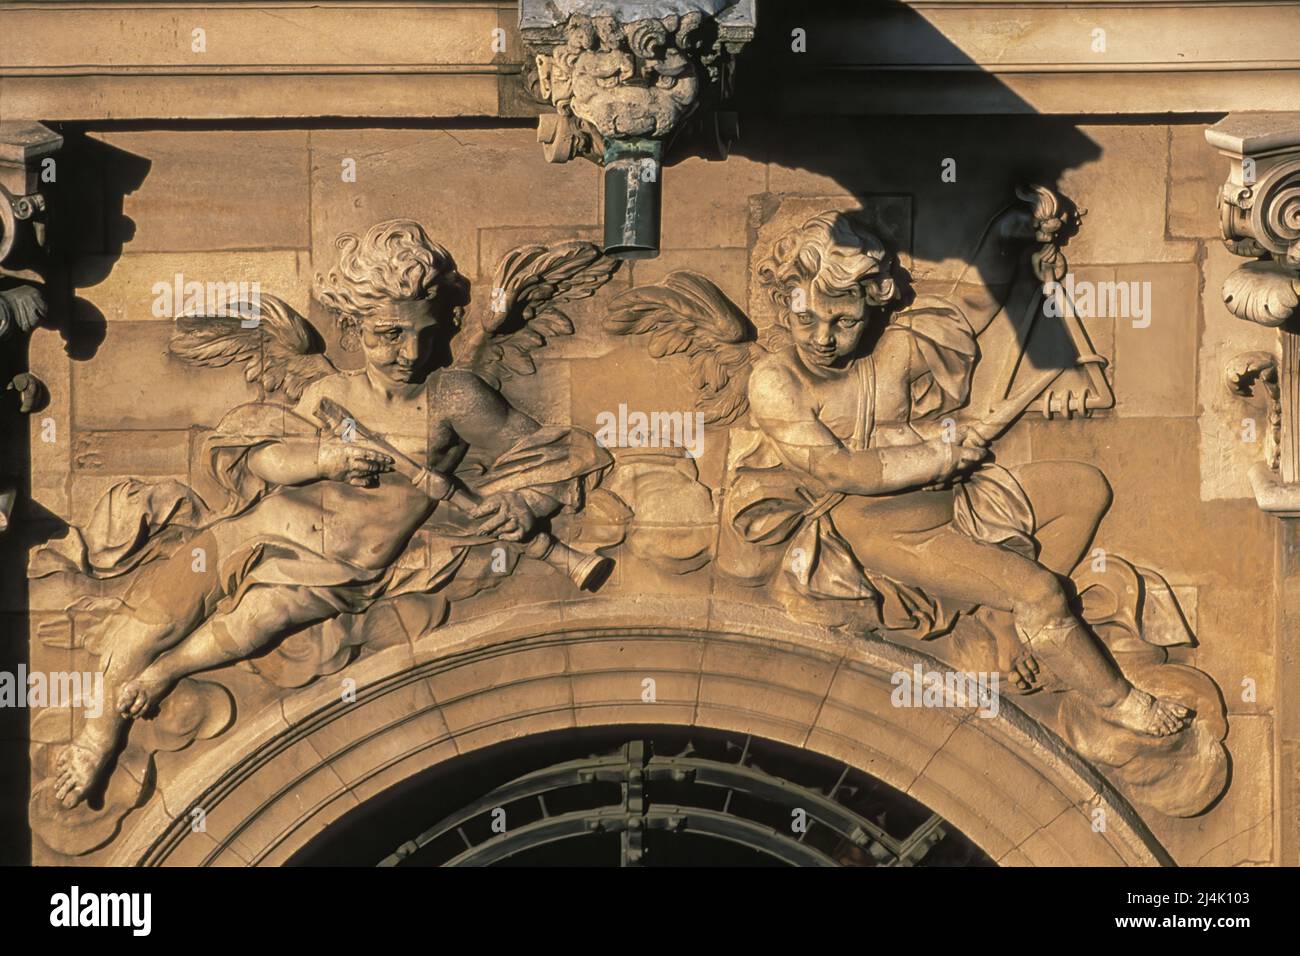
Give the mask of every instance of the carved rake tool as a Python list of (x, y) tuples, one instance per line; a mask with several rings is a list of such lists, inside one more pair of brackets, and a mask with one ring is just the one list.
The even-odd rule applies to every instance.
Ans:
[[(315, 414), (336, 436), (348, 440), (358, 439), (390, 456), (394, 461), (394, 470), (434, 497), (446, 500), (469, 516), (484, 501), (482, 497), (456, 480), (453, 476), (433, 471), (419, 464), (380, 436), (362, 426), (346, 408), (329, 398), (321, 398)], [(548, 532), (542, 531), (534, 535), (522, 550), (525, 556), (544, 562), (571, 579), (580, 590), (596, 591), (613, 570), (614, 562), (610, 558), (571, 547)], [(446, 494), (435, 493), (439, 488), (448, 488)]]

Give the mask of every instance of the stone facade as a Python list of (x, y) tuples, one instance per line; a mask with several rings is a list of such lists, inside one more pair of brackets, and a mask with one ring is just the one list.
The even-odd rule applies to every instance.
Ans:
[[(1081, 691), (1062, 678), (1027, 696), (1004, 695), (1000, 716), (890, 706), (891, 676), (916, 664), (984, 670), (961, 629), (919, 638), (806, 613), (773, 583), (751, 586), (729, 570), (725, 552), (744, 419), (706, 424), (695, 458), (673, 448), (608, 447), (613, 462), (579, 508), (552, 518), (556, 539), (614, 560), (611, 577), (592, 593), (524, 554), (503, 571), (461, 569), (451, 589), (391, 597), (349, 612), (346, 638), (317, 623), (254, 657), (185, 679), (152, 719), (137, 720), (102, 796), (65, 809), (53, 793), (60, 751), (82, 726), (77, 711), (37, 706), (3, 723), (3, 758), (25, 781), (3, 793), (6, 853), (39, 864), (279, 864), (382, 790), (483, 747), (548, 731), (621, 724), (687, 725), (755, 735), (842, 760), (922, 802), (1002, 864), (1296, 864), (1295, 741), (1283, 733), (1289, 661), (1278, 566), (1287, 525), (1258, 507), (1249, 477), (1267, 439), (1268, 411), (1225, 389), (1223, 368), (1238, 353), (1273, 349), (1277, 333), (1233, 317), (1219, 290), (1240, 261), (1220, 241), (1219, 187), (1228, 169), (1204, 133), (1227, 112), (1298, 103), (1295, 65), (1276, 64), (1243, 103), (1240, 74), (1153, 89), (1145, 75), (1090, 65), (1084, 92), (1069, 92), (1049, 74), (1011, 73), (970, 42), (960, 48), (989, 82), (964, 93), (917, 74), (922, 115), (903, 115), (907, 85), (891, 76), (876, 111), (856, 81), (839, 98), (815, 69), (798, 73), (796, 102), (767, 75), (790, 32), (765, 40), (762, 2), (757, 37), (736, 56), (740, 133), (725, 159), (670, 151), (662, 169), (658, 256), (622, 262), (583, 296), (560, 302), (574, 333), (552, 335), (498, 391), (541, 426), (599, 435), (624, 410), (694, 414), (699, 396), (689, 362), (610, 322), (682, 271), (703, 275), (766, 336), (780, 319), (759, 270), (781, 236), (819, 213), (859, 211), (894, 255), (914, 294), (949, 294), (967, 281), (988, 224), (1024, 184), (1041, 184), (1079, 209), (1072, 235), (1058, 238), (1085, 343), (1105, 362), (1065, 371), (1049, 416), (1039, 395), (993, 445), (999, 466), (1081, 461), (1103, 472), (1113, 500), (1082, 552), (1081, 569), (1108, 555), (1134, 569), (1148, 622), (1133, 632), (1174, 678), (1147, 677), (1147, 689), (1208, 686), (1188, 729), (1198, 742), (1139, 754), (1172, 791), (1202, 788), (1191, 806), (1123, 775), (1113, 738), (1070, 710)], [(159, 308), (160, 287), (187, 282), (254, 283), (309, 321), (338, 369), (362, 368), (320, 299), (321, 281), (340, 262), (336, 237), (412, 219), (449, 252), (481, 309), (501, 282), (498, 266), (517, 246), (601, 243), (606, 181), (595, 163), (546, 163), (519, 72), (525, 58), (512, 4), (424, 5), (365, 15), (375, 32), (325, 24), (363, 69), (308, 92), (300, 70), (278, 77), (253, 67), (284, 54), (286, 31), (314, 29), (341, 9), (294, 9), (234, 71), (151, 71), (170, 57), (163, 34), (177, 15), (131, 4), (65, 14), (95, 22), (50, 27), (48, 5), (30, 2), (0, 16), (37, 41), (1, 61), (0, 103), (61, 133), (49, 266), (10, 274), (45, 288), (51, 316), (30, 334), (24, 368), (44, 382), (49, 399), (27, 417), (25, 485), (7, 539), (4, 658), (37, 673), (101, 670), (121, 583), (39, 563), (68, 532), (104, 521), (104, 495), (125, 480), (202, 487), (210, 440), (235, 406), (286, 401), (241, 358), (219, 368), (186, 364), (175, 350), (176, 309)], [(837, 49), (831, 61), (876, 64), (909, 48), (947, 56), (939, 39), (993, 36), (983, 9), (939, 6), (928, 31), (903, 16), (888, 49)], [(997, 373), (1018, 350), (1010, 305), (981, 334), (967, 410), (995, 395)], [(1106, 8), (1117, 57), (1174, 61), (1128, 37), (1168, 43), (1155, 9)], [(61, 69), (119, 21), (140, 29), (141, 47), (98, 54), (116, 68), (74, 78)], [(1215, 36), (1198, 59), (1248, 61), (1237, 30), (1182, 27), (1178, 37)], [(1015, 20), (1039, 43), (1074, 44), (1054, 11), (1024, 8)], [(214, 53), (250, 8), (231, 4), (202, 12)], [(1013, 380), (1060, 356), (1039, 339)], [(1154, 636), (1158, 603), (1182, 623), (1182, 636)], [(422, 50), (423, 74), (405, 56), (413, 31), (440, 39)], [(1264, 57), (1280, 30), (1251, 30), (1250, 58)], [(1186, 5), (1212, 25), (1228, 15), (1209, 5)], [(1060, 413), (1087, 386), (1088, 415)], [(1257, 14), (1300, 17), (1300, 7), (1282, 3)]]

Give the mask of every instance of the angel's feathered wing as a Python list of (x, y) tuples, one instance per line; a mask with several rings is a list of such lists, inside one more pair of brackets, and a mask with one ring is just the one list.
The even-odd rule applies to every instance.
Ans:
[(279, 390), (295, 402), (308, 384), (338, 370), (323, 353), (323, 343), (312, 325), (283, 301), (273, 296), (261, 295), (259, 306), (242, 301), (234, 307), (235, 316), (188, 315), (179, 317), (168, 347), (170, 354), (192, 366), (221, 367), (242, 362), (248, 382), (259, 382), (268, 393)]
[(685, 352), (688, 357), (691, 381), (698, 392), (697, 406), (709, 423), (732, 424), (748, 411), (747, 384), (754, 360), (762, 350), (749, 319), (713, 282), (696, 272), (680, 271), (669, 274), (660, 284), (636, 287), (616, 297), (605, 323), (607, 330), (616, 334), (648, 334), (649, 352), (656, 358)]
[(489, 296), (477, 298), (475, 311), (453, 343), (454, 367), (470, 368), (495, 385), (518, 375), (530, 375), (536, 370), (532, 354), (553, 337), (572, 334), (575, 326), (557, 305), (589, 297), (609, 281), (622, 263), (607, 256), (592, 242), (575, 240), (550, 247), (534, 245), (513, 249), (499, 265)]

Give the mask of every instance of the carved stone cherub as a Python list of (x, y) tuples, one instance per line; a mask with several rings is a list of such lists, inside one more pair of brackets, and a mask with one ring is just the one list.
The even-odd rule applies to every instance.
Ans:
[[(203, 441), (201, 470), (226, 501), (210, 504), (186, 486), (148, 487), (130, 480), (110, 490), (91, 524), (74, 532), (72, 555), (82, 571), (100, 578), (128, 577), (121, 610), (104, 623), (98, 641), (110, 705), (99, 719), (88, 718), (59, 756), (56, 799), (73, 807), (99, 782), (130, 722), (149, 714), (182, 678), (258, 654), (287, 634), (344, 613), (360, 613), (382, 597), (436, 590), (455, 575), (470, 545), (492, 541), (519, 542), (524, 554), (546, 560), (559, 546), (546, 529), (550, 516), (581, 507), (585, 490), (611, 464), (610, 455), (582, 430), (544, 426), (511, 405), (499, 389), (500, 379), (534, 370), (529, 353), (574, 327), (554, 305), (592, 295), (619, 266), (586, 241), (515, 249), (500, 266), (489, 308), (480, 308), (460, 338), (449, 368), (447, 346), (468, 305), (468, 284), (448, 252), (411, 220), (393, 220), (338, 239), (339, 265), (316, 282), (319, 299), (337, 318), (345, 347), (359, 346), (366, 362), (358, 371), (338, 371), (321, 352), (313, 328), (281, 301), (263, 295), (259, 315), (228, 318), (184, 317), (171, 344), (173, 354), (194, 365), (246, 364), (248, 378), (298, 401), (293, 407), (264, 400), (234, 408)], [(442, 546), (429, 546), (418, 569), (399, 561), (420, 529), (440, 528)], [(467, 485), (461, 483), (468, 454), (485, 469)], [(568, 569), (578, 583), (588, 582), (594, 565)], [(135, 542), (127, 532), (144, 524), (149, 533)]]
[(947, 296), (919, 296), (903, 310), (890, 254), (881, 240), (852, 216), (829, 211), (780, 237), (757, 270), (759, 282), (779, 309), (773, 348), (758, 344), (748, 319), (708, 279), (691, 272), (674, 272), (660, 285), (632, 289), (617, 298), (608, 326), (617, 333), (650, 333), (653, 354), (688, 353), (703, 408), (713, 421), (728, 423), (747, 415), (752, 429), (748, 443), (733, 441), (724, 531), (737, 543), (737, 573), (774, 581), (806, 602), (858, 602), (870, 609), (873, 629), (923, 638), (951, 628), (953, 606), (982, 607), (1003, 625), (996, 629), (1002, 669), (1025, 688), (1037, 682), (1040, 658), (1060, 681), (1084, 696), (1104, 720), (1145, 736), (1175, 735), (1191, 720), (1189, 708), (1135, 688), (1072, 611), (1061, 581), (1080, 562), (1111, 499), (1109, 484), (1095, 467), (1074, 461), (1035, 462), (1010, 470), (986, 461), (989, 443), (1035, 397), (1033, 392), (1016, 408), (952, 417), (969, 402), (971, 376), (979, 356), (977, 338), (1005, 305), (1026, 240), (1044, 243), (1034, 259), (1036, 271), (1064, 269), (1052, 237), (1062, 223), (1055, 196), (1039, 189), (1033, 210), (1012, 207), (996, 219), (969, 267)]

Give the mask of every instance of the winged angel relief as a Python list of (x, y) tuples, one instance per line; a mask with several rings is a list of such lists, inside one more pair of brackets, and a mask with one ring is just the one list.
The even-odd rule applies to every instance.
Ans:
[(317, 281), (317, 296), (338, 322), (343, 347), (362, 350), (364, 368), (341, 372), (324, 356), (314, 328), (280, 300), (263, 296), (257, 316), (181, 318), (170, 348), (179, 359), (199, 367), (244, 363), (248, 379), (295, 404), (264, 400), (236, 407), (204, 438), (194, 478), (212, 489), (206, 497), (177, 482), (147, 485), (131, 479), (109, 490), (90, 523), (41, 557), (47, 572), (74, 566), (83, 574), (118, 583), (123, 596), (88, 645), (99, 649), (108, 705), (56, 754), (45, 797), (72, 809), (99, 785), (133, 721), (152, 713), (183, 678), (260, 654), (289, 632), (365, 610), (382, 598), (437, 591), (458, 574), (475, 544), (508, 542), (513, 563), (521, 555), (555, 565), (581, 587), (594, 588), (609, 571), (610, 559), (578, 552), (553, 537), (548, 520), (561, 511), (582, 509), (585, 494), (611, 464), (610, 455), (582, 430), (543, 426), (507, 402), (499, 388), (501, 380), (534, 371), (531, 352), (574, 327), (556, 306), (589, 296), (610, 279), (619, 264), (587, 242), (525, 247), (510, 252), (498, 271), (492, 300), (475, 310), (450, 349), (468, 303), (468, 285), (449, 253), (412, 220), (393, 220), (338, 239), (339, 265)]
[(1027, 258), (1039, 286), (1065, 274), (1058, 234), (1069, 215), (1052, 192), (1037, 188), (994, 218), (962, 277), (944, 294), (918, 294), (907, 304), (896, 262), (879, 237), (852, 215), (827, 212), (784, 234), (757, 267), (757, 280), (777, 308), (776, 322), (761, 338), (747, 317), (710, 280), (693, 272), (674, 272), (660, 284), (630, 289), (617, 298), (607, 328), (619, 334), (646, 334), (653, 355), (686, 354), (707, 422), (733, 425), (719, 562), (741, 582), (775, 590), (795, 615), (841, 626), (855, 623), (876, 634), (917, 639), (949, 638), (948, 654), (969, 669), (1003, 673), (1022, 694), (1052, 687), (1065, 694), (1058, 713), (1065, 735), (1086, 755), (1119, 771), (1143, 800), (1170, 813), (1197, 813), (1221, 792), (1226, 782), (1222, 708), (1214, 682), (1197, 670), (1166, 662), (1164, 645), (1190, 641), (1170, 591), (1160, 577), (1112, 555), (1105, 576), (1083, 561), (1112, 496), (1104, 475), (1091, 464), (1040, 460), (1008, 470), (992, 460), (991, 445), (1065, 369), (1048, 369), (986, 411), (970, 407), (972, 378), (980, 355), (979, 338), (1008, 303)]

